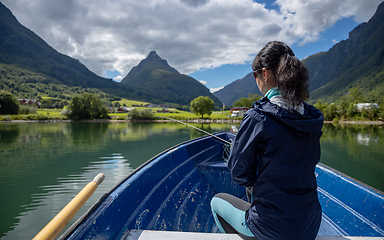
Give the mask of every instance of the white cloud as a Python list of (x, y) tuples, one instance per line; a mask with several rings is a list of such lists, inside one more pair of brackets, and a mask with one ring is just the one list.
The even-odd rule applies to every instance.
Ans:
[(215, 88), (210, 88), (210, 92), (213, 93), (220, 90), (224, 88), (224, 85), (223, 87)]
[(199, 81), (201, 84), (206, 85), (208, 83), (205, 81)]
[(112, 1), (96, 0), (89, 1), (71, 0), (60, 1), (40, 0), (2, 0), (3, 4), (11, 10), (21, 23), (32, 30), (60, 52), (78, 59), (92, 71), (100, 75), (111, 69), (117, 70), (124, 76), (153, 50), (179, 71), (186, 74), (202, 69), (214, 68), (226, 64), (242, 64), (250, 60), (269, 40), (279, 40), (291, 44), (297, 42), (303, 44), (318, 40), (321, 32), (330, 27), (339, 19), (345, 17), (354, 17), (358, 22), (366, 21), (371, 17), (382, 0), (347, 0), (343, 1), (325, 0), (275, 0), (279, 10), (266, 10), (265, 5), (249, 0), (152, 0), (130, 1), (116, 0)]
[(285, 17), (285, 21), (290, 27), (288, 30), (296, 39), (301, 41), (301, 44), (318, 40), (321, 32), (333, 26), (340, 18), (354, 17), (355, 21), (360, 22), (367, 21), (374, 13), (382, 0), (372, 0), (368, 1), (360, 0), (347, 0), (343, 1), (325, 0), (313, 0), (309, 1), (305, 0), (276, 0), (276, 2), (280, 7), (281, 14)]
[(124, 77), (120, 75), (118, 76), (113, 78), (114, 81), (118, 82), (122, 81), (122, 80)]

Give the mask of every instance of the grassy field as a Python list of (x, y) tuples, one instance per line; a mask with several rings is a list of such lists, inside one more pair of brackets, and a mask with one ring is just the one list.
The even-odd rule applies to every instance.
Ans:
[[(161, 108), (155, 108), (139, 107), (135, 107), (138, 111), (142, 111), (146, 109), (148, 109), (153, 110), (151, 111), (155, 113), (155, 116), (160, 117), (165, 117), (177, 119), (197, 119), (201, 117), (193, 113), (176, 109), (170, 108), (170, 112), (168, 113), (160, 113), (156, 112), (163, 109)], [(112, 102), (112, 103), (119, 102), (122, 107), (124, 103), (126, 107), (132, 107), (132, 105), (141, 105), (143, 106), (151, 103), (124, 99), (121, 100)], [(230, 111), (225, 111), (223, 112), (214, 112), (210, 115), (209, 119), (227, 119), (230, 114)], [(109, 114), (112, 118), (117, 119), (123, 119), (127, 117), (127, 113), (111, 113)], [(204, 115), (204, 118), (208, 118), (208, 115)]]
[(62, 109), (38, 109), (37, 112), (37, 114), (46, 115), (56, 116), (60, 116), (60, 113), (64, 110)]
[[(157, 113), (157, 110), (162, 110), (160, 109), (155, 108), (151, 109), (155, 114), (156, 117), (166, 117), (176, 119), (197, 119), (201, 117), (193, 113), (184, 111), (176, 110), (171, 110), (171, 112), (167, 113)], [(229, 118), (230, 112), (228, 111), (224, 111), (226, 112), (214, 112), (210, 115), (209, 119), (227, 119)], [(108, 115), (115, 119), (122, 119), (127, 117), (127, 113), (111, 113)], [(148, 108), (135, 108), (140, 111), (141, 111)], [(208, 118), (208, 115), (204, 115), (204, 118)]]
[[(202, 117), (191, 112), (179, 110), (173, 108), (167, 109), (171, 112), (167, 113), (158, 113), (157, 111), (163, 108), (148, 108), (143, 106), (150, 103), (144, 102), (131, 100), (127, 99), (123, 99), (112, 103), (119, 102), (121, 106), (133, 107), (131, 105), (139, 105), (144, 107), (134, 107), (139, 111), (143, 111), (149, 109), (156, 115), (154, 116), (159, 118), (164, 117), (181, 120), (188, 119), (198, 119)], [(62, 109), (38, 109), (35, 114), (23, 115), (2, 116), (1, 120), (33, 120), (56, 119), (66, 119), (63, 115), (59, 114), (64, 110)], [(230, 111), (217, 111), (212, 113), (209, 117), (209, 119), (229, 119)], [(127, 119), (127, 113), (109, 113), (109, 116), (113, 119), (117, 119), (122, 120)], [(205, 120), (209, 115), (204, 115)]]

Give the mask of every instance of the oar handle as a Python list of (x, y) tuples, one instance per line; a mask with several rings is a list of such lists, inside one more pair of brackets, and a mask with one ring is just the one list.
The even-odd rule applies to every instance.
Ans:
[(53, 239), (61, 232), (68, 223), (76, 214), (84, 204), (95, 191), (100, 183), (101, 184), (105, 177), (103, 173), (99, 173), (96, 177), (83, 188), (64, 208), (32, 239), (35, 240), (40, 240), (45, 239), (43, 240)]

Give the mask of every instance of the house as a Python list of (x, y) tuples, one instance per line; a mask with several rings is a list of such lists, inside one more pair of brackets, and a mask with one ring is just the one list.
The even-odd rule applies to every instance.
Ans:
[(376, 103), (360, 103), (356, 104), (357, 111), (361, 111), (365, 109), (369, 110), (372, 109), (379, 109), (379, 105)]
[(128, 112), (133, 110), (136, 108), (131, 108), (123, 106), (123, 107), (118, 108), (117, 111), (117, 112), (121, 112), (119, 113), (124, 112)]
[(240, 111), (245, 113), (249, 108), (247, 107), (233, 107), (235, 108), (231, 108), (230, 111), (232, 113), (235, 111)]
[(165, 113), (169, 112), (169, 110), (165, 108), (161, 109), (163, 110), (157, 110), (157, 112), (164, 112), (162, 113), (166, 112)]
[(30, 99), (18, 99), (18, 100), (20, 103), (25, 105), (39, 107), (41, 105), (39, 101), (38, 100)]
[(158, 106), (154, 104), (146, 104), (148, 105), (144, 105), (148, 108), (154, 108)]

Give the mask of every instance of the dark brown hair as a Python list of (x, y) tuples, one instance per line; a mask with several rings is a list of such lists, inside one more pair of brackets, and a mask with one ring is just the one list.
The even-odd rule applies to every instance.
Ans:
[(252, 64), (253, 71), (259, 71), (264, 68), (273, 70), (277, 87), (285, 99), (294, 106), (298, 106), (302, 102), (309, 98), (308, 86), (309, 87), (308, 81), (309, 77), (306, 67), (302, 64), (300, 60), (296, 58), (291, 48), (287, 45), (281, 42), (273, 41), (267, 44), (257, 55)]

